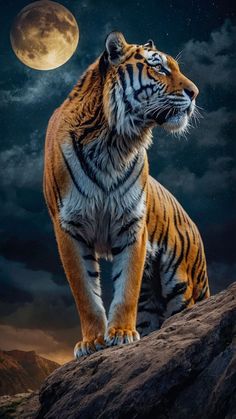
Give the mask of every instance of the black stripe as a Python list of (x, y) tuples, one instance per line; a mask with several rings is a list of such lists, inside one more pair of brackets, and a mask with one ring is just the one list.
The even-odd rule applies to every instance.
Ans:
[(198, 259), (200, 255), (200, 248), (199, 248), (194, 262), (192, 268), (191, 273), (191, 277), (193, 281), (194, 277), (198, 261)]
[(202, 287), (204, 287), (206, 282), (208, 281), (208, 278), (205, 267), (202, 269), (202, 274), (200, 280), (201, 284), (202, 282)]
[(118, 107), (116, 97), (116, 93), (115, 84), (111, 90), (110, 89), (111, 93), (112, 102), (114, 117), (115, 115), (115, 120), (117, 117), (117, 113)]
[[(157, 243), (160, 247), (161, 244), (165, 244), (163, 243), (165, 242), (162, 243), (162, 241), (164, 234), (164, 225), (163, 223), (161, 233), (159, 237), (158, 238)], [(161, 249), (161, 252), (163, 252), (163, 249)]]
[(68, 221), (67, 220), (67, 224), (71, 225), (77, 228), (83, 227), (81, 226), (83, 225), (79, 222), (75, 222), (72, 220)]
[(63, 205), (60, 191), (59, 186), (56, 179), (54, 172), (52, 171), (53, 180), (56, 188), (56, 193), (58, 196), (59, 202), (61, 207), (63, 207)]
[(126, 208), (124, 208), (124, 210), (125, 212), (131, 214), (134, 209), (135, 207), (136, 209), (137, 204), (141, 198), (144, 192), (147, 182), (148, 177), (145, 181), (145, 182), (138, 195), (134, 200), (132, 204), (128, 209)]
[(127, 63), (126, 68), (129, 75), (131, 88), (132, 86), (133, 88), (133, 65), (129, 64), (128, 65)]
[(135, 60), (136, 59), (143, 59), (144, 58), (141, 54), (137, 53), (134, 55)]
[(147, 70), (147, 75), (149, 79), (155, 81), (156, 84), (157, 82), (160, 86), (164, 84), (159, 82), (158, 81), (153, 75), (152, 77), (152, 73), (151, 75), (149, 68), (147, 66), (146, 72)]
[(138, 69), (139, 73), (139, 81), (141, 88), (142, 86), (142, 73), (144, 65), (145, 64), (139, 63), (136, 64), (136, 65)]
[[(129, 178), (132, 174), (135, 169), (135, 168), (139, 155), (137, 154), (134, 159), (131, 165), (127, 171), (126, 170), (125, 174), (121, 180), (116, 183), (115, 187), (123, 185)], [(110, 190), (114, 190), (114, 186), (113, 188)], [(126, 192), (126, 191), (122, 194), (124, 195)]]
[(86, 126), (93, 124), (95, 122), (102, 110), (102, 106), (99, 104), (97, 107), (96, 111), (95, 109), (95, 114), (89, 119), (84, 121), (82, 124), (78, 124), (80, 128), (84, 128)]
[[(180, 254), (178, 258), (173, 266), (172, 274), (171, 275), (167, 282), (168, 283), (170, 282), (176, 273), (178, 267), (183, 258), (184, 254), (184, 251), (185, 243), (183, 234), (179, 231), (176, 214), (174, 211), (174, 222), (177, 233), (178, 231), (178, 236), (180, 240), (181, 244), (181, 250)], [(178, 209), (177, 208), (174, 201), (173, 202), (174, 209)]]
[(150, 206), (147, 211), (146, 224), (148, 225), (149, 224), (150, 216)]
[(206, 286), (205, 289), (202, 290), (200, 295), (199, 296), (196, 301), (198, 302), (203, 300), (205, 297), (208, 290), (208, 286)]
[(178, 231), (179, 236), (181, 243), (181, 251), (179, 256), (177, 260), (173, 266), (173, 269), (170, 277), (167, 282), (168, 283), (172, 280), (180, 264), (183, 259), (184, 253), (184, 236)]
[(153, 244), (154, 239), (158, 228), (158, 222), (156, 219), (156, 223), (153, 231), (150, 237), (150, 242)]
[(113, 256), (115, 256), (121, 253), (125, 248), (130, 246), (134, 244), (136, 241), (136, 239), (133, 239), (131, 242), (126, 244), (122, 246), (113, 247), (111, 250)]
[(167, 304), (171, 299), (172, 299), (176, 297), (177, 295), (184, 294), (187, 289), (187, 283), (185, 282), (180, 282), (175, 284), (172, 290), (169, 294), (168, 293), (165, 299)]
[(99, 272), (95, 271), (96, 272), (92, 272), (88, 270), (87, 270), (87, 272), (90, 277), (97, 278), (99, 277)]
[(176, 255), (177, 243), (175, 238), (175, 240), (173, 252), (167, 267), (166, 268), (164, 272), (167, 273), (169, 270), (171, 266), (175, 259)]
[(75, 179), (75, 178), (72, 171), (66, 158), (61, 148), (60, 149), (61, 153), (65, 164), (72, 180), (72, 181), (74, 184), (79, 193), (85, 197), (88, 198), (88, 195), (83, 191), (82, 190), (79, 186), (76, 180)]
[[(81, 144), (85, 138), (86, 140), (87, 135), (95, 131), (95, 128), (93, 124), (93, 126), (85, 127), (83, 130), (83, 134), (81, 134), (79, 138), (80, 142)], [(101, 129), (103, 128), (103, 124), (102, 122), (98, 124), (96, 124), (96, 132)], [(72, 131), (69, 133), (72, 134), (76, 139), (76, 134)], [(80, 126), (80, 124), (77, 125)]]
[(200, 279), (205, 275), (204, 264), (202, 261), (201, 267), (198, 269), (198, 273), (196, 279), (197, 284), (201, 283), (200, 282)]
[(74, 234), (68, 230), (64, 230), (66, 229), (62, 230), (64, 231), (74, 239), (79, 242), (83, 243), (84, 244), (89, 248), (93, 248), (92, 247), (81, 235), (77, 233), (78, 234)]
[(186, 228), (185, 232), (187, 240), (187, 247), (185, 255), (185, 260), (187, 261), (190, 248), (190, 239), (189, 234)]
[(114, 169), (115, 169), (115, 166), (114, 157), (111, 151), (112, 148), (117, 148), (114, 145), (114, 139), (115, 137), (114, 130), (112, 130), (109, 135), (107, 141), (107, 151), (109, 155), (110, 160)]
[[(89, 177), (92, 182), (96, 184), (99, 188), (103, 190), (103, 192), (111, 192), (125, 183), (129, 178), (132, 174), (134, 170), (140, 154), (136, 154), (135, 158), (133, 159), (132, 163), (122, 178), (117, 181), (112, 187), (108, 189), (104, 186), (102, 182), (99, 181), (96, 175), (92, 169), (88, 164), (83, 154), (82, 148), (81, 144), (77, 141), (76, 142), (76, 137), (74, 133), (71, 133), (71, 136), (74, 150), (85, 174)], [(134, 180), (123, 193), (124, 194), (126, 193), (129, 188), (133, 185), (141, 173), (142, 170), (144, 165), (144, 161), (142, 166), (140, 170)], [(112, 137), (114, 134), (114, 132), (112, 132), (109, 137), (108, 140), (108, 144), (112, 141)], [(110, 154), (110, 158), (112, 157)], [(114, 161), (113, 164), (114, 166)]]
[(132, 219), (132, 220), (127, 223), (122, 227), (121, 228), (117, 234), (117, 236), (118, 236), (130, 229), (130, 227), (131, 227), (136, 223), (142, 219), (142, 216), (138, 217), (136, 217)]
[(99, 63), (99, 71), (103, 78), (104, 79), (105, 77), (109, 66), (108, 55), (107, 51), (104, 51), (102, 55), (100, 56)]
[(133, 186), (140, 176), (143, 170), (144, 166), (144, 160), (143, 162), (140, 169), (137, 174), (134, 178), (132, 182), (127, 186), (123, 193), (124, 196), (128, 190)]
[(195, 232), (196, 234), (195, 227), (194, 225), (191, 225), (192, 229), (193, 240), (193, 244), (196, 245), (196, 237)]
[(125, 78), (125, 74), (122, 68), (120, 67), (118, 68), (118, 72), (121, 82), (124, 92), (126, 90), (127, 84)]
[(119, 273), (114, 276), (112, 280), (113, 280), (114, 283), (120, 276), (122, 272), (122, 269)]
[(181, 218), (182, 214), (182, 212), (181, 214), (178, 206), (176, 202), (174, 200), (176, 210), (179, 223), (179, 225), (182, 225), (182, 216)]
[(153, 193), (153, 200), (152, 211), (155, 215), (156, 213), (156, 203), (155, 198)]
[[(167, 250), (168, 244), (169, 233), (170, 221), (168, 217), (168, 222), (166, 231), (165, 235), (163, 239), (163, 245), (165, 248), (165, 250)], [(163, 229), (164, 231), (164, 228)]]
[(118, 73), (120, 77), (121, 85), (122, 83), (123, 93), (123, 101), (125, 105), (126, 114), (127, 113), (132, 110), (132, 106), (127, 97), (126, 93), (127, 83), (125, 78), (125, 74), (124, 70), (120, 67), (118, 70)]
[(99, 182), (95, 174), (88, 165), (85, 158), (84, 157), (81, 144), (77, 140), (76, 142), (76, 137), (74, 133), (72, 132), (70, 133), (72, 140), (73, 148), (77, 157), (86, 176), (101, 189), (104, 191), (102, 192), (106, 192), (106, 190), (101, 182)]

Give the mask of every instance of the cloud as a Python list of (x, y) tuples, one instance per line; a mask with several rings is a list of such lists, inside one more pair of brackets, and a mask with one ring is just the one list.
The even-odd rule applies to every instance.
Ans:
[(0, 151), (0, 165), (1, 187), (30, 187), (38, 186), (42, 182), (43, 160), (43, 152), (41, 146), (41, 136), (38, 130), (36, 130), (31, 133), (30, 141), (22, 146), (14, 144), (11, 148)]
[(26, 78), (26, 82), (23, 83), (21, 87), (13, 87), (10, 89), (1, 90), (1, 106), (9, 106), (10, 104), (23, 105), (25, 106), (34, 105), (44, 102), (61, 95), (65, 91), (69, 92), (79, 77), (80, 73), (80, 69), (73, 65), (69, 65), (52, 71), (46, 71), (38, 72), (27, 69), (22, 70), (23, 74)]
[(190, 141), (195, 142), (198, 146), (205, 147), (225, 146), (227, 140), (225, 135), (224, 135), (223, 131), (231, 121), (233, 116), (232, 112), (223, 107), (212, 111), (204, 112), (203, 117), (199, 122), (199, 124), (191, 130), (190, 135)]
[[(10, 284), (19, 291), (24, 291), (31, 294), (32, 296), (36, 297), (40, 295), (44, 298), (53, 295), (54, 297), (59, 299), (61, 297), (68, 296), (69, 287), (65, 287), (66, 281), (62, 284), (59, 284), (53, 280), (53, 275), (49, 272), (42, 270), (32, 270), (26, 267), (24, 263), (13, 261), (9, 264), (9, 260), (5, 259), (4, 257), (0, 256), (0, 268), (2, 281), (8, 284)], [(16, 300), (18, 298), (16, 294)]]
[(201, 199), (206, 198), (210, 194), (218, 194), (224, 192), (228, 189), (230, 183), (236, 182), (236, 170), (234, 167), (234, 161), (232, 157), (224, 156), (215, 159), (210, 158), (208, 161), (208, 168), (200, 175), (190, 171), (189, 167), (184, 167), (181, 169), (170, 166), (167, 166), (160, 174), (158, 180), (176, 193), (183, 193), (187, 195), (196, 194), (198, 190)]
[(208, 41), (203, 41), (191, 40), (184, 45), (183, 51), (181, 57), (181, 62), (186, 70), (202, 89), (208, 85), (213, 86), (220, 86), (221, 89), (229, 89), (236, 84), (236, 80), (234, 74), (236, 62), (236, 27), (230, 21), (226, 21), (224, 25), (219, 30), (212, 32)]
[[(25, 328), (19, 329), (19, 328), (7, 325), (0, 325), (0, 349), (4, 350), (8, 350), (17, 349), (27, 351), (35, 350), (38, 354), (61, 364), (70, 361), (73, 357), (73, 344), (67, 343), (67, 339), (61, 340), (63, 339), (58, 340), (55, 336), (51, 335), (42, 330), (38, 329), (33, 329), (35, 330)], [(70, 328), (70, 333), (74, 335), (75, 343), (76, 341), (76, 330)]]
[[(42, 270), (34, 271), (27, 268), (24, 264), (17, 262), (10, 262), (1, 256), (0, 261), (1, 284), (4, 290), (0, 298), (1, 303), (0, 307), (1, 323), (10, 326), (18, 328), (48, 330), (46, 331), (54, 330), (56, 334), (57, 331), (62, 329), (79, 327), (79, 319), (69, 285), (65, 280), (63, 285), (59, 285), (54, 281), (51, 273)], [(58, 313), (62, 314), (58, 320)]]

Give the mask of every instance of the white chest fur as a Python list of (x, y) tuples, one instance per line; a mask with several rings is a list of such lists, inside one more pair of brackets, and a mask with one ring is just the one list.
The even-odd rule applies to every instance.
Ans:
[[(107, 160), (106, 170), (94, 166), (93, 162), (89, 161), (85, 168), (83, 163), (74, 152), (72, 145), (65, 145), (62, 150), (65, 159), (69, 168), (71, 180), (71, 185), (66, 195), (62, 201), (62, 205), (60, 209), (60, 219), (63, 228), (70, 231), (73, 235), (80, 234), (86, 242), (92, 245), (100, 256), (110, 256), (112, 246), (120, 245), (127, 239), (124, 234), (120, 234), (121, 229), (125, 226), (131, 223), (132, 219), (138, 219), (142, 217), (145, 211), (145, 199), (141, 183), (140, 182), (140, 177), (144, 163), (144, 159), (145, 149), (141, 150), (137, 156), (133, 159), (129, 166), (121, 171), (117, 171), (109, 167), (110, 162)], [(132, 234), (132, 229), (127, 234)]]

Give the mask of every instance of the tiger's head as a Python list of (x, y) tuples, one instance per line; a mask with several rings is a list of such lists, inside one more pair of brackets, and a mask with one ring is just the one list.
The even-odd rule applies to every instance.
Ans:
[(195, 108), (195, 99), (199, 92), (195, 84), (182, 74), (176, 60), (156, 48), (153, 41), (148, 41), (145, 45), (128, 44), (121, 32), (112, 32), (107, 37), (104, 52), (100, 58), (99, 63), (100, 70), (105, 80), (104, 84), (103, 99), (104, 108), (110, 127), (115, 128), (119, 134), (127, 134), (131, 136), (144, 127), (162, 126), (166, 130), (170, 132), (183, 132), (187, 127)]

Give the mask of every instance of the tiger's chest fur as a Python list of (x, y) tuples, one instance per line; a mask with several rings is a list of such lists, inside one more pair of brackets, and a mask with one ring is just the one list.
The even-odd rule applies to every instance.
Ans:
[(117, 159), (115, 155), (109, 155), (107, 147), (97, 150), (92, 157), (91, 148), (88, 148), (87, 152), (82, 154), (82, 152), (75, 153), (73, 146), (68, 144), (63, 146), (63, 154), (71, 173), (73, 181), (63, 199), (60, 211), (61, 226), (75, 236), (80, 237), (87, 243), (93, 246), (100, 257), (110, 257), (112, 253), (112, 249), (118, 246), (122, 246), (132, 235), (134, 238), (138, 228), (138, 221), (141, 220), (145, 213), (145, 202), (144, 189), (140, 179), (140, 174), (143, 170), (146, 153), (144, 148), (134, 155), (128, 166), (120, 169)]

